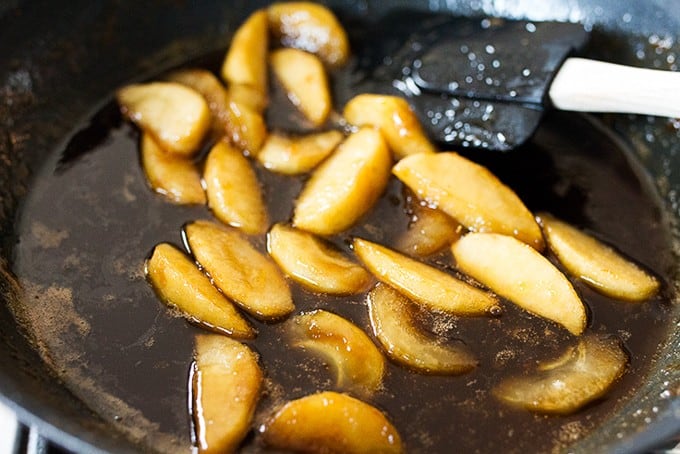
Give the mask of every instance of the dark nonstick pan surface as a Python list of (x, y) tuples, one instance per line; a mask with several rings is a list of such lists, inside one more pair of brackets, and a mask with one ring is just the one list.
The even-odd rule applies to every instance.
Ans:
[[(140, 448), (130, 442), (109, 423), (94, 414), (53, 377), (49, 366), (25, 337), (7, 306), (27, 296), (12, 276), (17, 239), (16, 230), (17, 210), (35, 183), (39, 169), (51, 153), (64, 150), (83, 121), (102, 109), (116, 87), (156, 75), (162, 70), (225, 47), (235, 27), (253, 10), (265, 2), (102, 2), (37, 2), (6, 2), (0, 6), (0, 176), (0, 218), (2, 269), (0, 287), (4, 304), (0, 308), (0, 396), (30, 425), (35, 424), (47, 437), (75, 451), (137, 452)], [(341, 17), (379, 17), (392, 8), (443, 8), (467, 15), (486, 14), (520, 18), (581, 21), (593, 29), (593, 40), (587, 53), (613, 62), (675, 70), (675, 55), (680, 59), (677, 31), (680, 27), (680, 5), (645, 2), (548, 1), (520, 3), (490, 2), (331, 2)], [(680, 386), (678, 364), (678, 333), (671, 329), (659, 347), (649, 378), (620, 412), (575, 447), (576, 451), (634, 451), (643, 449), (678, 432), (680, 421), (677, 393)], [(600, 118), (633, 150), (634, 157), (645, 167), (652, 186), (658, 190), (677, 238), (680, 198), (680, 126), (666, 119), (626, 116), (609, 116)], [(673, 306), (671, 326), (678, 320), (677, 308)], [(98, 137), (81, 138), (96, 142)]]

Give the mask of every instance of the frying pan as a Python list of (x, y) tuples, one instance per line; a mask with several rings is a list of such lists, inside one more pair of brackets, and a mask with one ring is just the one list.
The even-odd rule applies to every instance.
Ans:
[[(20, 420), (59, 445), (76, 452), (138, 452), (140, 448), (128, 440), (110, 424), (97, 416), (55, 379), (16, 322), (7, 305), (24, 297), (12, 273), (13, 250), (16, 243), (15, 223), (22, 198), (31, 190), (38, 169), (53, 149), (63, 149), (75, 126), (91, 116), (111, 95), (115, 87), (156, 74), (163, 69), (226, 46), (234, 29), (251, 11), (266, 4), (260, 1), (201, 2), (149, 0), (145, 2), (73, 0), (65, 2), (8, 0), (0, 3), (0, 262), (0, 399), (16, 412)], [(580, 21), (594, 32), (588, 56), (628, 65), (676, 69), (675, 55), (680, 59), (680, 44), (676, 35), (680, 27), (680, 2), (617, 0), (532, 0), (511, 2), (487, 0), (406, 1), (351, 0), (328, 2), (340, 17), (380, 17), (392, 8), (439, 9), (470, 16), (489, 15), (536, 20)], [(649, 376), (620, 412), (572, 448), (580, 452), (637, 452), (648, 450), (680, 432), (680, 330), (671, 330), (660, 345)], [(633, 150), (633, 158), (641, 162), (665, 203), (677, 241), (680, 231), (680, 126), (664, 119), (629, 116), (602, 116), (602, 120)], [(679, 308), (675, 303), (670, 326), (676, 326)], [(674, 287), (677, 296), (680, 279), (676, 269)], [(659, 40), (672, 37), (659, 47)]]

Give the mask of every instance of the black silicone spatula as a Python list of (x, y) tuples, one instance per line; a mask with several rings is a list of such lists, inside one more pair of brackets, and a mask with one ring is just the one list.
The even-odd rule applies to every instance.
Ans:
[(571, 57), (585, 46), (589, 36), (582, 25), (569, 23), (514, 21), (494, 18), (467, 18), (425, 14), (407, 17), (399, 16), (385, 18), (392, 32), (386, 32), (387, 26), (378, 26), (364, 39), (381, 45), (364, 45), (365, 50), (358, 60), (356, 90), (406, 95), (432, 138), (455, 147), (473, 147), (508, 151), (524, 143), (533, 133), (547, 108), (592, 112), (621, 112), (680, 117), (680, 73), (634, 68)]

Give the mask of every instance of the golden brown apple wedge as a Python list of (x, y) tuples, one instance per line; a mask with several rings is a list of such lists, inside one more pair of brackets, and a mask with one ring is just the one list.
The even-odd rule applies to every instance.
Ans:
[(268, 10), (269, 25), (273, 36), (285, 47), (300, 49), (317, 55), (323, 62), (332, 67), (339, 67), (345, 64), (350, 54), (349, 42), (345, 30), (332, 12), (325, 6), (311, 2), (282, 2), (269, 5)]
[(198, 220), (186, 225), (184, 229), (184, 236), (191, 252), (204, 269), (208, 272), (214, 283), (221, 291), (249, 313), (259, 319), (269, 321), (283, 318), (295, 309), (288, 284), (274, 263), (252, 246), (248, 240), (236, 229), (220, 225), (210, 221)]
[(383, 355), (363, 330), (344, 318), (330, 312), (321, 309), (295, 316), (290, 322), (290, 333), (294, 346), (306, 349), (321, 356), (335, 370), (337, 387), (353, 394), (368, 397), (381, 387), (385, 367)]
[(295, 137), (277, 133), (270, 134), (256, 157), (264, 167), (275, 172), (290, 175), (296, 175), (309, 172), (330, 155), (344, 138), (343, 134), (337, 129)]
[(465, 228), (441, 210), (432, 208), (416, 203), (413, 208), (412, 220), (407, 231), (397, 240), (397, 249), (409, 255), (419, 257), (425, 257), (435, 253), (449, 246), (460, 237)]
[(197, 335), (195, 341), (195, 361), (192, 373), (192, 408), (198, 452), (206, 454), (235, 452), (242, 441), (250, 430), (256, 406), (260, 396), (262, 377), (257, 355), (242, 343), (220, 335)]
[(393, 287), (414, 301), (431, 310), (452, 314), (473, 316), (480, 315), (489, 315), (491, 309), (499, 305), (498, 300), (492, 295), (431, 266), (408, 257), (381, 245), (356, 237), (353, 242), (354, 251), (361, 261), (379, 280)]
[(458, 374), (466, 372), (476, 367), (477, 362), (470, 350), (462, 343), (451, 345), (443, 344), (421, 332), (415, 324), (411, 313), (412, 309), (409, 300), (394, 289), (382, 283), (378, 283), (369, 293), (367, 299), (371, 324), (374, 334), (389, 357), (396, 362), (419, 372), (430, 374)]
[(538, 217), (549, 247), (570, 274), (579, 278), (603, 294), (616, 298), (631, 301), (644, 301), (658, 292), (660, 285), (658, 280), (631, 261), (625, 258), (613, 249), (593, 237), (566, 223), (561, 221), (546, 213), (541, 213)]
[(495, 292), (526, 310), (562, 325), (574, 335), (580, 335), (586, 327), (587, 317), (585, 307), (569, 281), (552, 263), (533, 248), (511, 236), (491, 233), (469, 233), (453, 244), (451, 249), (458, 268)]
[(361, 266), (353, 261), (330, 244), (310, 233), (282, 224), (274, 224), (268, 235), (268, 250), (273, 259), (285, 273), (293, 279), (312, 291), (329, 294), (345, 295), (358, 293), (365, 291), (373, 277)]
[(268, 104), (267, 93), (262, 93), (253, 87), (245, 84), (234, 84), (229, 85), (228, 93), (229, 99), (237, 104), (246, 106), (256, 112), (261, 113), (265, 110)]
[(225, 142), (219, 142), (210, 151), (206, 160), (203, 176), (207, 193), (208, 205), (218, 219), (249, 234), (261, 234), (266, 232), (269, 225), (267, 210), (256, 174), (247, 158), (241, 152)]
[(436, 154), (417, 154), (403, 159), (394, 166), (392, 172), (422, 199), (444, 211), (472, 231), (500, 233), (516, 237), (540, 251), (544, 248), (544, 243), (541, 231), (532, 214), (525, 206), (516, 194), (487, 169), (453, 152), (445, 152)]
[(325, 69), (319, 59), (312, 54), (300, 50), (283, 48), (270, 52), (270, 62), (273, 73), (286, 91), (289, 101), (299, 109), (312, 126), (317, 127), (323, 124), (328, 117), (332, 106), (332, 102)]
[(221, 76), (228, 85), (239, 84), (250, 86), (266, 99), (267, 95), (267, 55), (269, 44), (268, 19), (266, 10), (258, 10), (253, 13), (235, 32), (221, 68)]
[(382, 412), (370, 405), (345, 394), (326, 391), (288, 402), (269, 419), (262, 429), (263, 440), (268, 447), (294, 452), (351, 454), (394, 453), (403, 453), (404, 449), (398, 432)]
[(394, 155), (397, 160), (409, 155), (419, 153), (433, 153), (437, 151), (426, 135), (413, 111), (405, 100), (396, 96), (365, 94), (361, 94), (351, 99), (344, 108), (343, 115), (347, 122), (356, 126), (371, 126), (379, 128)]
[(268, 133), (264, 118), (262, 114), (254, 110), (248, 105), (230, 101), (225, 118), (225, 127), (227, 136), (230, 141), (241, 150), (249, 155), (254, 156), (258, 153), (266, 139)]
[(255, 338), (255, 332), (230, 301), (212, 285), (210, 281), (184, 253), (168, 243), (161, 243), (155, 247), (151, 256), (145, 263), (145, 274), (161, 300), (167, 304), (178, 308), (183, 316), (208, 328), (238, 338)]
[(605, 395), (615, 381), (623, 375), (628, 361), (627, 355), (617, 339), (589, 334), (580, 338), (577, 345), (568, 349), (564, 355), (552, 363), (542, 365), (536, 372), (506, 379), (494, 388), (493, 392), (495, 396), (507, 403), (524, 408), (534, 412), (552, 414), (567, 414), (575, 412), (588, 403)]
[(385, 189), (389, 178), (391, 158), (384, 140), (376, 130), (364, 128), (351, 135), (340, 144), (335, 152), (314, 171), (297, 200), (292, 223), (297, 227), (321, 235), (330, 235), (338, 233), (349, 228), (362, 216), (369, 211)]
[(197, 151), (211, 123), (210, 111), (204, 98), (196, 91), (181, 84), (173, 82), (154, 82), (143, 84), (134, 84), (123, 87), (117, 93), (117, 99), (123, 114), (143, 130), (151, 135), (165, 151), (184, 156), (190, 156)]
[(166, 152), (160, 148), (149, 134), (143, 132), (140, 145), (141, 157), (141, 164), (149, 184), (154, 191), (162, 195), (172, 202), (178, 204), (206, 204), (205, 192), (202, 186), (200, 173), (196, 166), (191, 160)]

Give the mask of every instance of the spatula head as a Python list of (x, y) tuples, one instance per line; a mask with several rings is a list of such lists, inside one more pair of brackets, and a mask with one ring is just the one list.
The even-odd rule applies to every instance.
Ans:
[(507, 151), (520, 145), (530, 138), (538, 125), (546, 108), (549, 85), (566, 57), (585, 45), (588, 35), (582, 25), (566, 23), (515, 21), (493, 18), (467, 18), (425, 13), (404, 15), (397, 12), (382, 19), (356, 48), (360, 49), (354, 73), (353, 91), (397, 94), (408, 98), (433, 140), (444, 143), (449, 147), (471, 147)]

